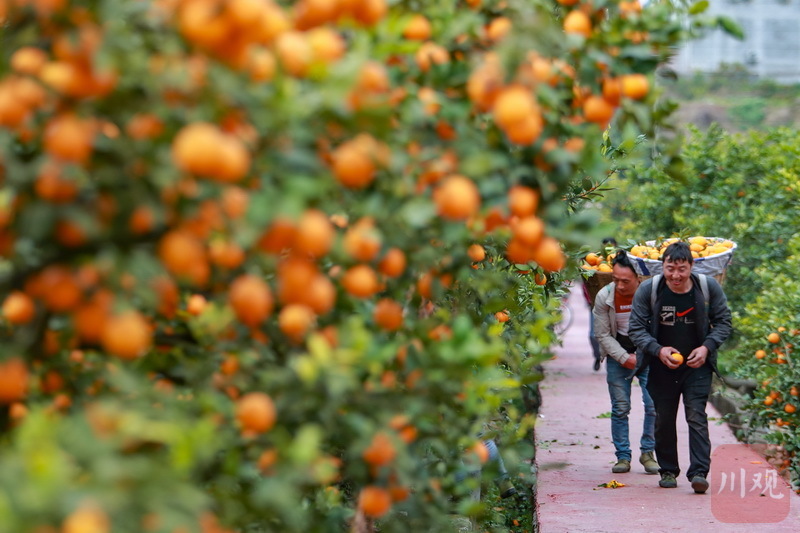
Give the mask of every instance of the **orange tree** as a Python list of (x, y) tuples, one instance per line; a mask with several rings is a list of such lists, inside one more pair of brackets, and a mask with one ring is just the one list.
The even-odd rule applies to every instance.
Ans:
[(534, 421), (511, 408), (497, 425), (497, 413), (547, 354), (552, 320), (547, 296), (566, 278), (564, 245), (578, 242), (585, 220), (568, 218), (562, 197), (591, 187), (607, 170), (595, 147), (616, 109), (627, 136), (652, 125), (650, 75), (677, 42), (704, 23), (685, 24), (676, 14), (700, 13), (706, 5), (622, 2), (535, 1), (233, 0), (168, 0), (138, 1), (2, 0), (3, 46), (0, 68), (0, 235), (3, 341), (0, 356), (0, 526), (3, 531), (338, 531), (354, 518), (385, 518), (381, 531), (442, 530), (452, 510), (477, 517), (486, 509), (466, 497), (475, 481), (458, 483), (457, 475), (486, 459), (477, 435), (487, 430), (513, 444)]

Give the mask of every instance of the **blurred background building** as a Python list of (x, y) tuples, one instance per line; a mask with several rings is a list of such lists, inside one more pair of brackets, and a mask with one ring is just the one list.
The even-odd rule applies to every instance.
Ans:
[(744, 30), (745, 39), (741, 41), (727, 35), (717, 29), (702, 39), (690, 42), (680, 50), (670, 66), (681, 75), (696, 72), (716, 72), (724, 65), (741, 65), (756, 77), (772, 79), (784, 83), (800, 82), (800, 0), (710, 0), (709, 14), (725, 15), (731, 18)]

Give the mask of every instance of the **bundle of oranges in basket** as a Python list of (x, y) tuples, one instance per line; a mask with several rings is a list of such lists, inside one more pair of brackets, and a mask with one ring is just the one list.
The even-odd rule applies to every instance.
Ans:
[[(709, 257), (727, 252), (736, 246), (731, 240), (699, 236), (694, 236), (687, 239), (692, 255), (695, 259)], [(652, 244), (637, 245), (632, 247), (629, 252), (633, 256), (645, 259), (657, 260), (661, 259), (666, 248), (671, 244), (679, 240), (678, 238), (669, 238), (664, 240), (658, 245)]]

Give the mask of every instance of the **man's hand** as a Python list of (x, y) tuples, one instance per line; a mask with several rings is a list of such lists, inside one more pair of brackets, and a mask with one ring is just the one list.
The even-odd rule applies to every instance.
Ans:
[(708, 355), (708, 348), (704, 346), (700, 346), (692, 351), (687, 358), (686, 361), (687, 366), (694, 368), (698, 368), (702, 366), (706, 362)]
[[(680, 353), (676, 349), (670, 346), (665, 346), (660, 349), (659, 354), (659, 358), (662, 363), (666, 366), (671, 369), (676, 369), (681, 365), (671, 357), (671, 354), (676, 353)], [(694, 350), (692, 353), (694, 354)]]
[(637, 361), (636, 354), (628, 354), (629, 356), (627, 360), (622, 364), (623, 368), (630, 369), (634, 369), (636, 365)]

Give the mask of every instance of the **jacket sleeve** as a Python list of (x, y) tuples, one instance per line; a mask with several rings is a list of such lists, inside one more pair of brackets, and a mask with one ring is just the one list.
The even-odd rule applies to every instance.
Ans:
[(709, 331), (703, 343), (711, 353), (716, 352), (721, 345), (729, 336), (732, 330), (732, 319), (730, 310), (727, 304), (727, 299), (720, 285), (715, 278), (708, 276), (709, 296)]
[(632, 309), (630, 317), (628, 334), (632, 341), (645, 356), (652, 357), (657, 357), (661, 347), (655, 338), (651, 335), (651, 323), (654, 318), (651, 307), (651, 295), (652, 277), (641, 283), (634, 296)]
[(601, 348), (601, 353), (611, 357), (621, 364), (624, 364), (630, 357), (628, 353), (611, 334), (611, 310), (607, 300), (611, 285), (608, 285), (601, 290), (596, 297), (593, 311), (594, 323), (594, 334)]

